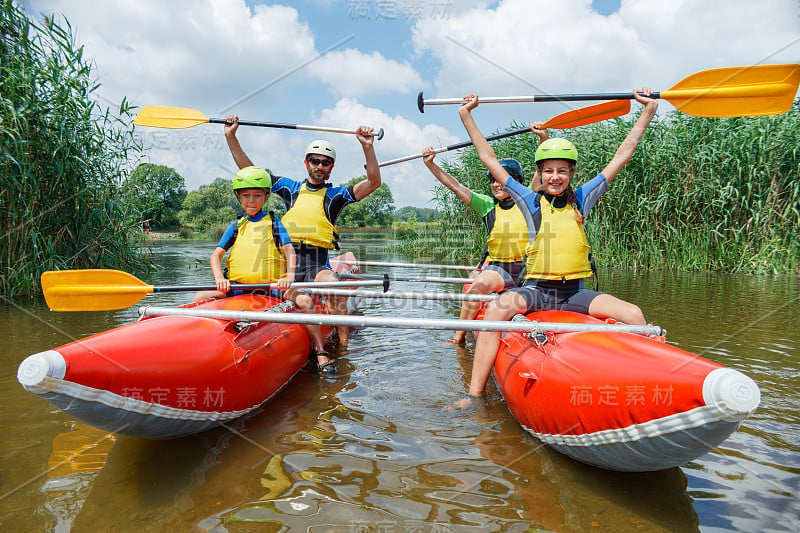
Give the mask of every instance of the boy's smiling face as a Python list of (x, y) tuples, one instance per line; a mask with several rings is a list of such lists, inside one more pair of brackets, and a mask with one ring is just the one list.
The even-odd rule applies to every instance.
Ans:
[(265, 189), (257, 188), (246, 188), (244, 189), (238, 189), (236, 192), (237, 197), (243, 209), (248, 216), (253, 216), (257, 214), (261, 211), (268, 196), (268, 194)]

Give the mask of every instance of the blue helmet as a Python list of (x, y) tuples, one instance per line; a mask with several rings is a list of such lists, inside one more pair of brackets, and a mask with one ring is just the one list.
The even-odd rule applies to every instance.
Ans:
[[(518, 182), (524, 184), (523, 181), (524, 180), (523, 171), (520, 163), (516, 159), (510, 158), (504, 158), (499, 160), (500, 165), (507, 171), (510, 176)], [(487, 170), (487, 178), (491, 178), (491, 172)]]

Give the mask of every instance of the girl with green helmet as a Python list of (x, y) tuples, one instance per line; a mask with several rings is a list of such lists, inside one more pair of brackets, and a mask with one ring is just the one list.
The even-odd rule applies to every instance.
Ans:
[[(575, 172), (578, 155), (575, 146), (566, 139), (549, 139), (541, 143), (537, 149), (535, 159), (541, 182), (541, 192), (535, 192), (518, 184), (500, 164), (493, 150), (475, 123), (470, 111), (478, 106), (478, 96), (473, 94), (465, 96), (459, 115), (482, 162), (511, 195), (525, 215), (528, 232), (528, 239), (525, 280), (522, 287), (510, 289), (489, 304), (484, 315), (484, 320), (510, 320), (514, 315), (546, 310), (565, 310), (582, 312), (601, 319), (611, 318), (629, 324), (646, 324), (640, 307), (607, 294), (588, 290), (583, 281), (593, 275), (588, 255), (589, 245), (582, 225), (591, 208), (632, 156), (657, 110), (657, 100), (648, 97), (653, 93), (649, 88), (633, 91), (634, 98), (646, 107), (605, 168), (594, 178), (577, 189), (573, 189), (570, 182)], [(482, 395), (493, 366), (500, 342), (500, 332), (483, 332), (478, 335), (468, 397), (456, 402), (456, 407), (463, 408)], [(542, 123), (532, 123), (530, 128), (536, 133)]]
[[(312, 297), (301, 290), (290, 288), (295, 279), (297, 259), (292, 242), (284, 225), (272, 212), (267, 213), (262, 209), (272, 189), (272, 174), (267, 170), (252, 165), (239, 170), (233, 180), (233, 190), (245, 213), (243, 217), (229, 225), (211, 256), (210, 263), (217, 291), (202, 291), (195, 294), (194, 302), (210, 298), (220, 298), (248, 292), (263, 292), (237, 289), (232, 290), (231, 281), (247, 284), (274, 284), (275, 289), (269, 294), (294, 302), (300, 312), (313, 313), (315, 309)], [(309, 325), (307, 328), (314, 348), (324, 352), (324, 346), (320, 326)], [(335, 363), (330, 358), (317, 364), (321, 373), (332, 373), (336, 371)], [(227, 274), (222, 267), (222, 258), (228, 253)]]

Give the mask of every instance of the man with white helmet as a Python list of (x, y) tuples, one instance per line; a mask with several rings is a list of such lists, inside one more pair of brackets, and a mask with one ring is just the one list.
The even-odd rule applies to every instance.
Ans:
[[(380, 170), (373, 146), (372, 128), (360, 125), (355, 134), (363, 148), (366, 160), (366, 178), (354, 185), (335, 187), (328, 183), (336, 158), (336, 153), (332, 144), (324, 140), (316, 140), (309, 144), (305, 151), (306, 179), (302, 181), (276, 176), (273, 182), (272, 192), (280, 197), (285, 203), (287, 210), (282, 220), (294, 245), (297, 258), (296, 281), (333, 281), (337, 279), (329, 264), (328, 251), (337, 248), (338, 235), (335, 222), (342, 209), (348, 204), (359, 201), (379, 188), (381, 184)], [(236, 136), (238, 116), (226, 116), (225, 137), (234, 160), (239, 169), (255, 165), (244, 152)], [(329, 302), (329, 312), (336, 314), (346, 314), (346, 300), (330, 297)], [(347, 328), (340, 325), (337, 329), (340, 345), (347, 346), (348, 342)], [(324, 364), (328, 358), (328, 353), (317, 352), (318, 365)]]

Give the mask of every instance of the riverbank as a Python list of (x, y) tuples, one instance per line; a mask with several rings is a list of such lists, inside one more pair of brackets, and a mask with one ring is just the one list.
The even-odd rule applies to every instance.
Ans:
[(180, 238), (178, 232), (167, 232), (151, 231), (144, 234), (148, 240), (162, 240), (169, 239)]

